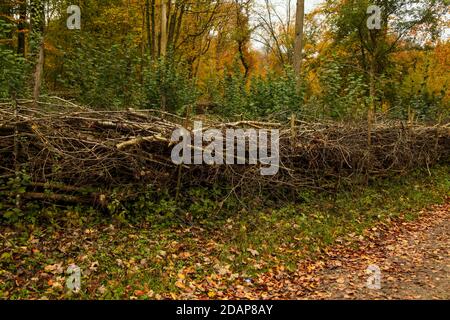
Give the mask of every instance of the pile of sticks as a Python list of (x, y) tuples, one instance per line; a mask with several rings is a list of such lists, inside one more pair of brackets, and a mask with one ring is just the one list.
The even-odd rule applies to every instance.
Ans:
[[(207, 187), (218, 184), (240, 187), (254, 192), (258, 189), (285, 187), (298, 188), (303, 187), (326, 188), (357, 176), (384, 176), (396, 173), (405, 173), (420, 167), (429, 167), (440, 162), (448, 162), (450, 158), (450, 124), (430, 126), (405, 124), (401, 122), (383, 122), (375, 125), (369, 140), (367, 125), (330, 122), (317, 123), (297, 121), (294, 117), (290, 123), (270, 123), (246, 121), (231, 123), (207, 123), (204, 129), (215, 128), (222, 130), (237, 128), (278, 129), (280, 133), (280, 170), (276, 176), (261, 176), (259, 166), (249, 165), (210, 166), (206, 165), (176, 165), (172, 162), (171, 153), (174, 144), (170, 141), (173, 131), (181, 127), (192, 128), (194, 117), (185, 118), (155, 110), (96, 111), (55, 98), (50, 102), (42, 103), (34, 107), (26, 101), (0, 103), (0, 180), (3, 184), (23, 173), (29, 177), (27, 191), (24, 196), (32, 199), (71, 202), (105, 202), (108, 192), (119, 189), (133, 190), (132, 193), (138, 193), (141, 187), (151, 185), (157, 188), (188, 188), (195, 185)], [(51, 194), (42, 190), (54, 190)]]

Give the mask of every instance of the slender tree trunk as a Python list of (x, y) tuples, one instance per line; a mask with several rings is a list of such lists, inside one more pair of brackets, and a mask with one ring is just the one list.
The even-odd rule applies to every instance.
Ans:
[(235, 0), (236, 14), (236, 26), (238, 30), (239, 34), (236, 39), (238, 50), (239, 58), (244, 69), (244, 79), (247, 80), (249, 74), (250, 68), (249, 64), (247, 61), (245, 54), (245, 48), (247, 40), (247, 28), (246, 17), (243, 17), (244, 13), (243, 14), (244, 5), (239, 3), (239, 1)]
[(376, 94), (377, 96), (376, 87), (376, 81), (378, 66), (378, 59), (379, 55), (378, 44), (378, 38), (379, 34), (377, 30), (369, 30), (369, 40), (371, 44), (370, 56), (369, 77), (369, 89), (370, 101), (368, 111), (368, 144), (370, 148), (372, 145), (372, 139), (373, 127), (376, 115)]
[(152, 0), (151, 3), (151, 54), (153, 61), (156, 57), (157, 50), (156, 31), (156, 19), (155, 15), (156, 4), (156, 0)]
[(36, 36), (42, 36), (44, 32), (45, 26), (45, 7), (43, 1), (44, 0), (31, 0), (30, 3), (30, 21), (31, 33)]
[(45, 8), (43, 0), (30, 0), (30, 13), (31, 35), (32, 41), (35, 46), (37, 43), (37, 47), (33, 47), (32, 55), (33, 59), (35, 58), (34, 84), (33, 89), (33, 97), (34, 105), (37, 106), (37, 102), (40, 95), (42, 81), (43, 76), (44, 60), (44, 44), (45, 22)]
[(295, 33), (295, 37), (294, 60), (294, 70), (297, 77), (297, 86), (300, 90), (301, 82), (302, 63), (303, 57), (303, 42), (304, 24), (305, 4), (305, 0), (297, 0), (296, 20)]
[[(167, 42), (168, 38), (167, 29), (167, 11), (168, 9), (167, 4), (167, 0), (162, 0), (161, 3), (161, 15), (160, 38), (160, 56), (164, 58), (167, 54)], [(161, 106), (162, 110), (167, 110), (167, 96), (166, 92), (163, 91), (165, 90), (161, 90), (160, 94), (161, 98)], [(165, 64), (168, 62), (164, 60), (163, 63)]]
[(244, 68), (244, 79), (247, 80), (249, 75), (250, 69), (250, 67), (246, 59), (245, 54), (245, 43), (242, 41), (238, 41), (238, 50), (240, 59), (242, 64)]
[(151, 27), (150, 8), (150, 0), (146, 0), (145, 5), (145, 22), (147, 38), (147, 45), (150, 53), (152, 52), (153, 48), (152, 38), (151, 31)]
[(19, 8), (19, 14), (18, 33), (18, 37), (17, 54), (24, 56), (25, 56), (26, 50), (25, 51), (26, 46), (25, 39), (25, 29), (27, 17), (27, 5), (26, 0), (21, 0), (24, 1), (20, 3)]
[(184, 4), (182, 4), (181, 8), (180, 13), (177, 20), (177, 24), (175, 28), (175, 33), (172, 45), (174, 49), (175, 49), (178, 42), (182, 25), (186, 8)]
[(43, 72), (44, 62), (44, 41), (42, 40), (40, 45), (39, 48), (38, 59), (36, 64), (34, 78), (33, 99), (35, 107), (37, 106), (37, 102), (39, 98), (41, 90)]
[(168, 36), (168, 46), (169, 50), (173, 50), (175, 45), (174, 42), (176, 29), (178, 18), (179, 20), (179, 13), (181, 9), (181, 7), (177, 4), (169, 11), (173, 12), (169, 14), (170, 20), (168, 24), (169, 25)]
[(167, 42), (168, 38), (167, 31), (167, 2), (166, 0), (162, 0), (161, 7), (161, 31), (160, 48), (160, 52), (161, 56), (165, 57), (167, 54)]

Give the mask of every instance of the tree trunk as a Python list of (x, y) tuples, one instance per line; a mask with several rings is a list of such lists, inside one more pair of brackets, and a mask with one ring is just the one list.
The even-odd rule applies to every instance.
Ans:
[(301, 83), (302, 62), (303, 58), (302, 52), (303, 50), (303, 42), (304, 24), (305, 4), (305, 0), (297, 0), (296, 20), (295, 35), (294, 61), (294, 70), (297, 77), (297, 86), (299, 90)]
[(250, 67), (245, 55), (246, 51), (246, 45), (248, 41), (248, 35), (247, 37), (248, 29), (247, 31), (248, 25), (248, 17), (244, 17), (244, 6), (237, 1), (235, 2), (236, 8), (236, 26), (238, 29), (239, 34), (237, 37), (237, 42), (239, 58), (244, 68), (244, 79), (247, 80), (249, 75)]
[(155, 18), (156, 12), (155, 10), (156, 6), (156, 0), (152, 0), (151, 3), (151, 54), (153, 61), (156, 57), (157, 50), (156, 31), (156, 16)]
[(44, 4), (42, 0), (31, 0), (30, 3), (30, 17), (31, 31), (32, 33), (41, 35), (44, 33), (45, 25), (45, 8)]
[(23, 1), (19, 6), (19, 14), (18, 33), (18, 37), (17, 54), (25, 57), (26, 49), (25, 51), (26, 46), (25, 39), (25, 29), (27, 18), (27, 4), (25, 0), (23, 0)]
[(168, 35), (168, 46), (169, 50), (173, 50), (175, 47), (175, 42), (176, 32), (178, 24), (178, 21), (182, 19), (183, 11), (183, 6), (181, 5), (176, 4), (172, 10), (171, 9), (172, 13), (168, 15), (170, 16)]
[(378, 50), (378, 37), (379, 35), (378, 30), (369, 30), (369, 40), (371, 44), (370, 56), (369, 79), (369, 88), (370, 102), (368, 110), (368, 144), (370, 148), (372, 145), (372, 135), (373, 127), (376, 115), (376, 94), (377, 96), (376, 87), (376, 82), (377, 76), (379, 51)]
[(36, 64), (34, 78), (33, 100), (35, 108), (37, 106), (37, 102), (39, 98), (41, 89), (43, 71), (44, 63), (44, 42), (42, 39), (39, 49), (38, 59)]
[(166, 0), (162, 0), (161, 9), (161, 27), (160, 48), (160, 53), (163, 58), (167, 55), (167, 42), (168, 38), (167, 31), (167, 2)]
[(175, 49), (179, 39), (180, 34), (183, 21), (186, 8), (187, 7), (183, 4), (181, 8), (179, 16), (177, 20), (177, 24), (175, 28), (175, 33), (172, 45), (174, 49)]
[[(151, 27), (150, 8), (150, 0), (146, 0), (145, 5), (145, 22), (147, 37), (147, 44), (150, 54), (153, 50), (153, 47), (151, 31)], [(154, 56), (151, 54), (152, 58)]]
[(30, 36), (32, 38), (30, 42), (38, 46), (31, 49), (31, 55), (33, 59), (36, 59), (34, 75), (33, 100), (36, 107), (37, 102), (40, 95), (43, 72), (44, 64), (44, 43), (45, 21), (45, 8), (43, 0), (31, 0), (30, 3), (30, 18), (31, 32)]

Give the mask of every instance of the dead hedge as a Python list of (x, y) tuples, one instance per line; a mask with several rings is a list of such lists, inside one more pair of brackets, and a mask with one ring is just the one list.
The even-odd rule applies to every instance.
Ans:
[[(182, 126), (191, 128), (193, 119), (184, 118), (154, 110), (94, 111), (56, 98), (33, 109), (29, 101), (7, 102), (0, 103), (0, 180), (14, 179), (21, 172), (26, 172), (31, 179), (21, 197), (30, 199), (69, 202), (105, 202), (108, 193), (115, 189), (125, 189), (137, 194), (142, 186), (151, 185), (157, 188), (183, 189), (193, 186), (209, 186), (220, 184), (255, 192), (269, 188), (286, 187), (295, 189), (303, 187), (320, 188), (330, 188), (357, 177), (375, 177), (408, 172), (417, 168), (428, 168), (435, 164), (450, 161), (450, 124), (430, 126), (400, 122), (377, 122), (372, 133), (372, 144), (368, 145), (368, 132), (366, 123), (309, 122), (271, 123), (244, 121), (233, 123), (207, 123), (208, 128), (218, 128), (222, 130), (229, 128), (280, 129), (280, 172), (274, 176), (261, 176), (258, 166), (247, 165), (213, 166), (178, 166), (173, 163), (170, 156), (173, 145), (170, 140), (173, 131)], [(54, 192), (43, 192), (50, 189)]]

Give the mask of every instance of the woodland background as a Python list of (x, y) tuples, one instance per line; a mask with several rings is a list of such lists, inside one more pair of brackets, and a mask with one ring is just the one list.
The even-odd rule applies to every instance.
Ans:
[[(268, 117), (285, 119), (296, 113), (301, 118), (329, 119), (359, 121), (376, 115), (406, 120), (441, 121), (449, 115), (449, 63), (448, 0), (376, 1), (327, 0), (304, 17), (304, 37), (297, 37), (300, 17), (295, 1), (229, 0), (212, 1), (118, 0), (106, 1), (2, 0), (0, 7), (0, 68), (0, 98), (7, 98), (31, 95), (57, 95), (97, 109), (158, 108), (175, 113), (184, 114), (189, 105), (199, 114), (207, 113), (224, 118), (248, 118)], [(67, 7), (73, 4), (81, 6), (82, 31), (66, 29)], [(367, 9), (371, 3), (382, 7), (382, 30), (368, 30), (366, 24), (368, 18)]]

